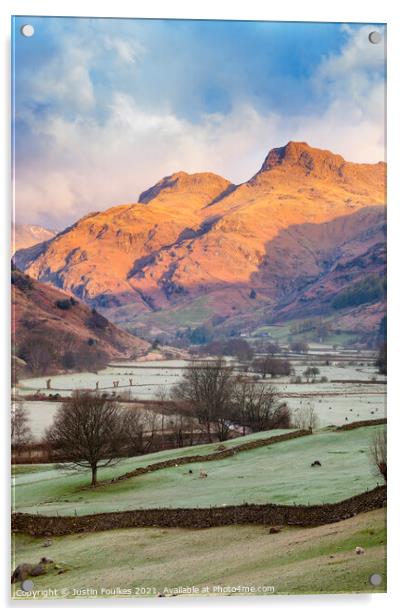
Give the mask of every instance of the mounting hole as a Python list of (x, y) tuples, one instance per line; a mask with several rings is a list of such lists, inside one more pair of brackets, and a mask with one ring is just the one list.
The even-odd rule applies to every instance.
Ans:
[(34, 27), (30, 24), (26, 24), (21, 27), (21, 34), (26, 37), (31, 37), (34, 35), (35, 31)]
[(382, 580), (382, 578), (380, 574), (375, 573), (371, 575), (369, 579), (370, 583), (374, 586), (378, 586), (381, 584)]
[(22, 582), (21, 587), (24, 592), (30, 592), (33, 590), (34, 586), (34, 584), (32, 580), (27, 579)]
[(379, 44), (381, 40), (382, 36), (381, 36), (380, 32), (376, 31), (371, 31), (368, 37), (369, 41), (373, 44)]

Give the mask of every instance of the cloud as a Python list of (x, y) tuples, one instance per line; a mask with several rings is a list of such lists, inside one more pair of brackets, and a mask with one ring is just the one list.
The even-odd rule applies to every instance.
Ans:
[(94, 89), (90, 73), (90, 68), (93, 58), (93, 54), (88, 48), (82, 49), (77, 40), (69, 37), (64, 41), (61, 51), (47, 62), (42, 69), (29, 76), (25, 86), (31, 97), (36, 103), (42, 103), (54, 109), (68, 109), (70, 113), (80, 113), (87, 112), (93, 108), (95, 101)]
[[(56, 104), (48, 113), (39, 115), (24, 107), (19, 110), (19, 117), (26, 127), (26, 138), (36, 141), (36, 154), (28, 159), (23, 158), (16, 170), (16, 200), (17, 218), (61, 229), (89, 211), (101, 210), (116, 204), (135, 202), (141, 192), (164, 176), (179, 170), (190, 172), (211, 171), (221, 174), (236, 183), (249, 179), (259, 168), (268, 150), (292, 140), (304, 140), (314, 146), (330, 149), (350, 160), (361, 162), (376, 162), (384, 158), (384, 60), (383, 45), (371, 45), (368, 40), (369, 27), (357, 28), (344, 27), (344, 45), (339, 52), (322, 58), (310, 79), (311, 96), (323, 101), (311, 109), (286, 115), (277, 109), (258, 110), (253, 101), (239, 100), (225, 113), (204, 113), (194, 120), (182, 116), (168, 105), (147, 105), (133, 94), (118, 87), (107, 94), (101, 117), (91, 110), (98, 103), (97, 92), (91, 77), (91, 68), (97, 51), (91, 48), (85, 50), (75, 49), (59, 68), (59, 83), (56, 62), (47, 67), (49, 81), (38, 85), (33, 97), (43, 102), (68, 100), (74, 114), (62, 114)], [(106, 46), (131, 66), (138, 66), (146, 52), (143, 46), (106, 37)]]
[(323, 59), (316, 71), (316, 78), (319, 79), (323, 86), (328, 83), (350, 83), (352, 86), (359, 73), (363, 76), (367, 75), (369, 79), (372, 74), (379, 74), (384, 71), (385, 63), (385, 38), (378, 44), (371, 44), (368, 37), (371, 30), (378, 30), (384, 34), (384, 27), (367, 25), (359, 28), (354, 28), (348, 25), (344, 25), (340, 28), (346, 37), (346, 43), (339, 54), (331, 54)]
[(145, 47), (140, 42), (133, 40), (126, 40), (119, 38), (107, 36), (105, 39), (105, 47), (108, 49), (114, 50), (122, 61), (131, 64), (136, 64), (143, 58), (146, 51)]

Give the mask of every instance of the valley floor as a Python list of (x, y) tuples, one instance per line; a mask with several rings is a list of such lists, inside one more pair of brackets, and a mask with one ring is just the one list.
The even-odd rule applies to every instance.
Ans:
[[(47, 574), (33, 579), (37, 599), (56, 598), (126, 596), (134, 597), (157, 596), (160, 592), (167, 596), (187, 594), (199, 595), (214, 594), (310, 594), (315, 593), (382, 592), (386, 590), (386, 509), (379, 509), (336, 523), (314, 528), (284, 527), (278, 534), (270, 534), (267, 526), (235, 526), (197, 530), (145, 528), (129, 529), (55, 537), (49, 547), (43, 547), (44, 539), (21, 534), (14, 534), (14, 565), (24, 562), (36, 563), (43, 556), (53, 559), (57, 565), (51, 565)], [(22, 592), (19, 584), (13, 584), (12, 591), (13, 598), (31, 598)], [(379, 586), (372, 586), (368, 578), (377, 572), (383, 580)], [(364, 548), (364, 554), (355, 554), (356, 545)], [(194, 586), (192, 594), (186, 591)]]

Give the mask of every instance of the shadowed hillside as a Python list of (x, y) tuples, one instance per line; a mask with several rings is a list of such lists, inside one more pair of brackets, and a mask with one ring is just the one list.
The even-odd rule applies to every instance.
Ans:
[(16, 359), (14, 369), (30, 374), (41, 374), (60, 369), (96, 369), (103, 366), (109, 359), (132, 357), (144, 353), (149, 345), (144, 341), (118, 328), (96, 311), (91, 309), (81, 302), (50, 286), (36, 281), (13, 267), (11, 276), (12, 284), (12, 339)]

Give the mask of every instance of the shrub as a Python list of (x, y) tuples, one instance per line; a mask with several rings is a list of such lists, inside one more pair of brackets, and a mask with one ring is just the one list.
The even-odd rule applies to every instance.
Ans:
[(55, 306), (60, 309), (63, 310), (69, 310), (72, 306), (72, 304), (70, 300), (68, 299), (61, 299), (63, 300), (59, 300), (55, 301)]
[(33, 287), (33, 283), (30, 277), (15, 269), (11, 274), (11, 283), (16, 287), (22, 291), (31, 290)]
[(313, 366), (308, 366), (310, 367), (307, 367), (303, 374), (308, 382), (311, 377), (314, 380), (320, 373), (319, 369), (317, 367)]

